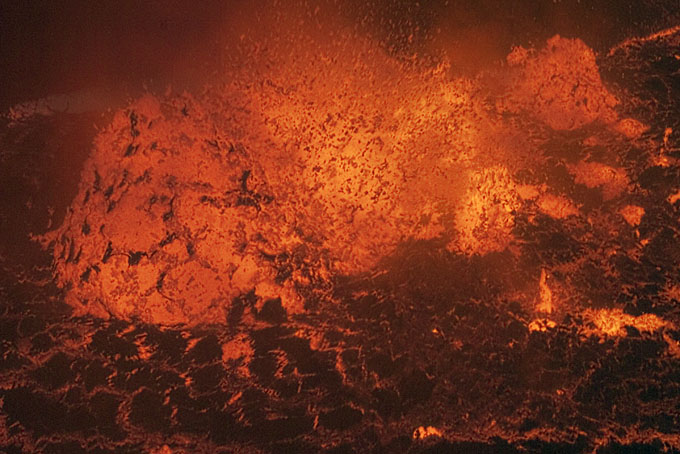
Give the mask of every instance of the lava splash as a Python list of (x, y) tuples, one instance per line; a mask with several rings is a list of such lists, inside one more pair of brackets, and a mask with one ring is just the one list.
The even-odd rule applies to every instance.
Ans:
[[(406, 240), (440, 240), (449, 251), (470, 256), (519, 251), (515, 219), (527, 207), (550, 218), (565, 219), (582, 215), (579, 204), (546, 185), (523, 181), (521, 175), (538, 172), (547, 161), (542, 149), (553, 134), (600, 125), (601, 132), (625, 141), (645, 127), (633, 119), (619, 119), (615, 107), (619, 101), (602, 84), (594, 53), (582, 41), (555, 37), (541, 50), (515, 48), (502, 66), (473, 78), (452, 77), (445, 63), (427, 65), (395, 59), (370, 41), (353, 38), (351, 46), (315, 43), (314, 51), (300, 47), (283, 56), (260, 52), (246, 71), (237, 72), (227, 82), (207, 87), (201, 95), (145, 96), (118, 112), (109, 127), (100, 132), (82, 174), (80, 189), (62, 226), (43, 237), (44, 244), (54, 244), (54, 263), (59, 285), (67, 289), (67, 301), (81, 312), (168, 325), (224, 323), (233, 300), (250, 295), (262, 304), (279, 298), (287, 313), (300, 313), (310, 301), (325, 298), (335, 276), (368, 272)], [(606, 198), (619, 196), (629, 183), (624, 170), (597, 162), (576, 162), (567, 168), (579, 183), (602, 190)]]

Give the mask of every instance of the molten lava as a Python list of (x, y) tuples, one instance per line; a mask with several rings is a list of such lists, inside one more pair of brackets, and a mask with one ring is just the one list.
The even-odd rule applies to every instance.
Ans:
[[(352, 46), (327, 43), (295, 47), (286, 54), (255, 53), (251, 64), (224, 83), (207, 87), (202, 95), (145, 96), (117, 113), (111, 125), (100, 133), (83, 171), (80, 189), (62, 226), (44, 237), (45, 244), (52, 242), (59, 285), (67, 289), (67, 301), (81, 312), (169, 325), (224, 323), (235, 298), (254, 298), (260, 311), (280, 300), (284, 313), (301, 313), (309, 301), (326, 298), (335, 275), (368, 272), (405, 240), (443, 240), (450, 252), (469, 256), (518, 251), (516, 217), (524, 210), (563, 221), (580, 214), (580, 205), (550, 186), (517, 175), (540, 171), (547, 161), (541, 150), (551, 131), (569, 131), (596, 122), (609, 134), (629, 139), (635, 120), (619, 120), (614, 108), (618, 100), (602, 85), (593, 52), (582, 41), (555, 37), (541, 50), (514, 48), (505, 66), (473, 78), (451, 78), (444, 63), (434, 67), (396, 60), (367, 40), (352, 38)], [(630, 184), (623, 168), (580, 159), (566, 167), (577, 183), (601, 190), (604, 201), (614, 199)], [(552, 296), (542, 268), (539, 313), (553, 313)], [(622, 213), (630, 223), (634, 215), (628, 207)]]

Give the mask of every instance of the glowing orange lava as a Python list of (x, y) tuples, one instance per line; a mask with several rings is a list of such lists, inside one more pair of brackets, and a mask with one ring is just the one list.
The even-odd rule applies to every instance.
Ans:
[[(508, 57), (508, 66), (476, 78), (451, 78), (444, 63), (434, 67), (398, 61), (371, 42), (352, 37), (335, 44), (294, 45), (286, 54), (255, 53), (251, 65), (199, 96), (184, 94), (158, 98), (148, 94), (117, 113), (111, 125), (100, 133), (84, 169), (79, 192), (62, 226), (43, 238), (54, 245), (55, 267), (59, 285), (67, 289), (67, 301), (81, 313), (137, 319), (162, 324), (223, 323), (233, 300), (251, 292), (260, 311), (268, 301), (279, 299), (287, 314), (303, 311), (305, 297), (322, 297), (334, 273), (353, 274), (369, 270), (406, 239), (443, 238), (452, 253), (480, 255), (512, 249), (516, 213), (527, 203), (559, 220), (579, 213), (579, 207), (564, 197), (514, 179), (517, 171), (540, 163), (539, 142), (531, 141), (517, 119), (527, 115), (552, 130), (570, 130), (598, 120), (616, 131), (622, 127), (613, 108), (617, 101), (601, 83), (593, 52), (582, 41), (553, 37), (543, 50), (515, 49)], [(629, 184), (623, 171), (593, 163), (578, 163), (571, 168), (578, 182), (603, 190), (605, 198), (612, 198)], [(540, 313), (552, 313), (551, 293), (542, 272)], [(632, 123), (619, 134), (630, 133)]]

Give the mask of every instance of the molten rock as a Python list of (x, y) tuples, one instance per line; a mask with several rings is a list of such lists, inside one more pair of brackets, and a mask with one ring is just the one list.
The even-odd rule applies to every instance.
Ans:
[[(43, 238), (53, 244), (57, 283), (68, 290), (66, 300), (80, 312), (164, 324), (224, 323), (234, 298), (254, 294), (258, 310), (277, 298), (288, 313), (304, 311), (304, 302), (323, 295), (335, 273), (353, 274), (368, 271), (406, 239), (441, 239), (451, 252), (476, 256), (511, 248), (516, 213), (532, 201), (556, 219), (579, 214), (577, 207), (562, 196), (547, 193), (545, 186), (519, 185), (515, 174), (541, 165), (540, 141), (528, 136), (525, 125), (556, 130), (573, 129), (597, 120), (615, 127), (614, 97), (602, 86), (592, 52), (581, 41), (553, 38), (538, 54), (517, 48), (511, 55), (507, 85), (446, 77), (445, 66), (423, 70), (398, 62), (367, 43), (351, 49), (334, 48), (318, 54), (300, 51), (295, 58), (254, 67), (224, 86), (210, 88), (199, 99), (186, 95), (160, 100), (148, 95), (117, 114), (111, 125), (97, 137), (93, 153), (84, 168), (79, 193), (61, 227)], [(590, 163), (572, 168), (587, 186), (606, 188), (611, 199), (627, 185), (625, 173), (594, 178)]]
[(51, 236), (56, 240), (55, 259), (60, 285), (72, 287), (67, 296), (69, 303), (88, 313), (138, 319), (161, 324), (222, 322), (231, 299), (254, 288), (265, 297), (284, 295), (290, 291), (290, 284), (283, 284), (274, 289), (268, 287), (276, 278), (279, 258), (271, 248), (289, 240), (294, 250), (296, 233), (271, 228), (283, 214), (263, 178), (262, 172), (246, 154), (243, 147), (216, 133), (214, 124), (193, 107), (188, 96), (163, 104), (148, 95), (117, 115), (111, 126), (99, 135), (92, 158), (86, 163), (78, 196), (63, 226)]

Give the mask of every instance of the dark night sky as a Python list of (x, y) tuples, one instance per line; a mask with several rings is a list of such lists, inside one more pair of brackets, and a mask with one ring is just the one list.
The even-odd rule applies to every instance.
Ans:
[[(4, 108), (25, 100), (87, 88), (99, 89), (106, 87), (134, 94), (143, 83), (163, 89), (168, 82), (179, 88), (200, 86), (205, 75), (219, 68), (220, 55), (228, 54), (236, 34), (246, 23), (257, 26), (256, 16), (290, 6), (292, 2), (281, 1), (278, 6), (270, 1), (162, 1), (106, 0), (94, 2), (87, 0), (4, 0), (0, 7), (0, 43), (3, 72), (0, 94), (0, 107)], [(375, 34), (382, 40), (403, 50), (407, 37), (413, 33), (417, 39), (410, 45), (417, 46), (426, 41), (443, 49), (462, 70), (475, 70), (489, 62), (503, 57), (514, 44), (539, 44), (556, 33), (571, 37), (579, 37), (596, 50), (602, 50), (631, 35), (641, 35), (674, 24), (680, 14), (673, 1), (605, 0), (514, 0), (436, 1), (416, 2), (399, 0), (345, 1), (323, 1), (322, 11), (329, 11), (328, 16), (342, 18), (343, 22), (355, 25), (360, 31)], [(439, 38), (433, 41), (417, 38), (436, 30)], [(318, 2), (310, 1), (303, 8), (313, 10)]]

